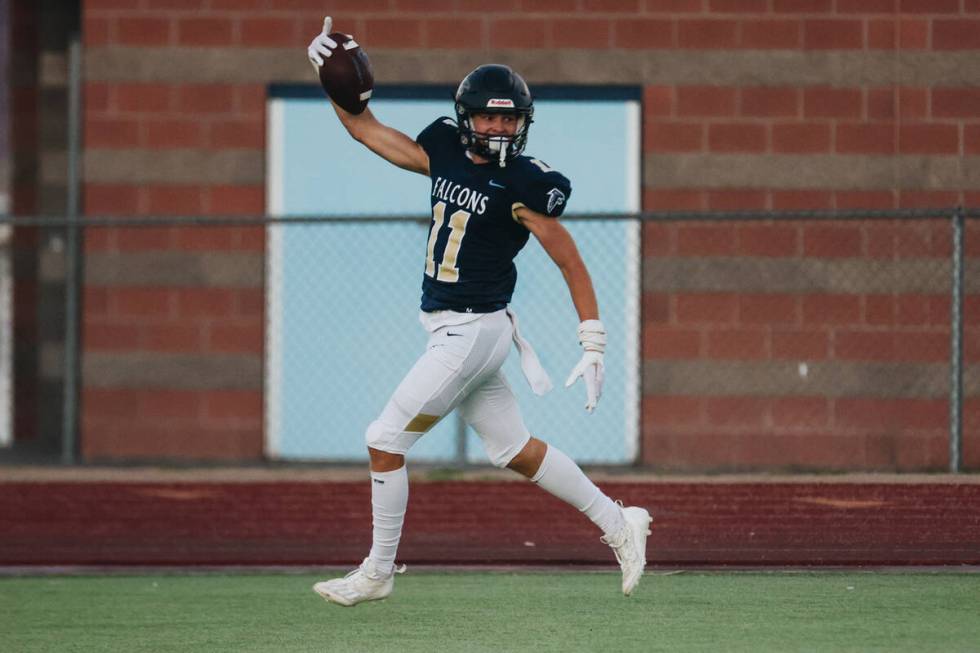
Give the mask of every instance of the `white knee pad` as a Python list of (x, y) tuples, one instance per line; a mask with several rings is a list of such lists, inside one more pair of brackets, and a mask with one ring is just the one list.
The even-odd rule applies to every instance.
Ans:
[(374, 420), (367, 428), (365, 432), (365, 440), (368, 447), (385, 452), (404, 455), (421, 435), (420, 433), (411, 433), (405, 432), (380, 420)]
[(515, 405), (510, 409), (478, 421), (467, 419), (468, 423), (479, 435), (488, 458), (493, 465), (500, 468), (506, 467), (522, 450), (527, 444), (531, 437)]
[(364, 435), (367, 446), (372, 448), (379, 449), (382, 443), (390, 439), (389, 431), (381, 421), (375, 420), (368, 425)]
[(506, 467), (528, 442), (531, 436), (525, 425), (515, 398), (503, 375), (499, 372), (495, 377), (477, 389), (460, 405), (461, 416), (479, 435), (487, 456), (495, 467)]
[(527, 444), (531, 437), (529, 432), (524, 439), (511, 442), (502, 446), (496, 443), (492, 443), (484, 439), (483, 443), (485, 451), (493, 466), (500, 468), (505, 468), (523, 449)]

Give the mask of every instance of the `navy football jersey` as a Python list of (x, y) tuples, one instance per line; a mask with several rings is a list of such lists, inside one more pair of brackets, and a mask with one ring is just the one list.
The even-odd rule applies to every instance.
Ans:
[(430, 164), (432, 219), (427, 243), (421, 307), (423, 311), (450, 310), (462, 312), (491, 312), (504, 308), (510, 302), (517, 276), (514, 258), (527, 242), (530, 232), (513, 216), (514, 209), (523, 206), (545, 215), (559, 217), (564, 210), (572, 189), (568, 179), (539, 160), (524, 156), (516, 157), (501, 168), (495, 161), (485, 164), (476, 164), (467, 157), (454, 121), (441, 117), (424, 129), (416, 139), (428, 155)]

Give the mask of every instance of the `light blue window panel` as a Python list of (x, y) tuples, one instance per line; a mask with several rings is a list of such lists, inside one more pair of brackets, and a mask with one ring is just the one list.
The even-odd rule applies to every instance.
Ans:
[[(428, 225), (417, 222), (352, 221), (285, 224), (270, 227), (267, 275), (266, 450), (274, 459), (355, 461), (366, 460), (363, 432), (423, 350), (426, 336), (417, 319)], [(518, 258), (518, 283), (512, 306), (556, 387), (544, 398), (532, 394), (521, 374), (516, 350), (504, 366), (531, 432), (585, 463), (631, 463), (638, 448), (639, 357), (639, 226), (630, 220), (564, 220), (591, 272), (609, 337), (604, 395), (594, 415), (585, 414), (582, 382), (567, 390), (562, 384), (581, 354), (575, 333), (578, 320), (561, 274), (533, 237)], [(425, 217), (429, 212), (429, 179), (390, 165), (350, 138), (317, 88), (273, 87), (269, 107), (268, 212), (282, 217), (376, 215)], [(573, 181), (568, 213), (620, 213), (640, 210), (639, 92), (635, 89), (536, 88), (535, 115), (527, 152), (563, 172)], [(414, 137), (436, 117), (452, 114), (451, 89), (377, 88), (370, 108), (381, 121)], [(409, 453), (410, 461), (486, 463), (478, 439), (451, 415), (439, 422)]]

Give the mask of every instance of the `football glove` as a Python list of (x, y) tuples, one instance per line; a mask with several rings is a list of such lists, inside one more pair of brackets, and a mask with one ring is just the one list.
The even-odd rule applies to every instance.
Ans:
[(603, 358), (606, 342), (606, 334), (604, 326), (600, 320), (585, 320), (578, 326), (578, 339), (584, 350), (582, 358), (572, 371), (565, 383), (565, 387), (569, 387), (581, 376), (586, 387), (587, 399), (585, 409), (591, 413), (594, 409), (601, 395), (604, 378), (604, 369)]
[(308, 48), (308, 57), (316, 73), (319, 74), (319, 69), (322, 65), (325, 58), (332, 56), (332, 49), (337, 47), (338, 43), (329, 37), (332, 27), (332, 18), (328, 16), (324, 18), (322, 32), (315, 37), (311, 42)]

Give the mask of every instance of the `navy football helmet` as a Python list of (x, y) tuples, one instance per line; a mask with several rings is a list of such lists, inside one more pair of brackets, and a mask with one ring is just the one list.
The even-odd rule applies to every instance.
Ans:
[[(457, 125), (463, 145), (477, 154), (492, 160), (498, 160), (501, 166), (522, 153), (526, 145), (529, 127), (533, 120), (533, 101), (528, 87), (523, 78), (507, 66), (498, 64), (486, 64), (475, 69), (462, 80), (455, 94), (455, 110), (457, 118)], [(518, 121), (517, 131), (511, 137), (488, 137), (473, 131), (471, 115), (475, 113), (499, 113), (516, 114)]]

